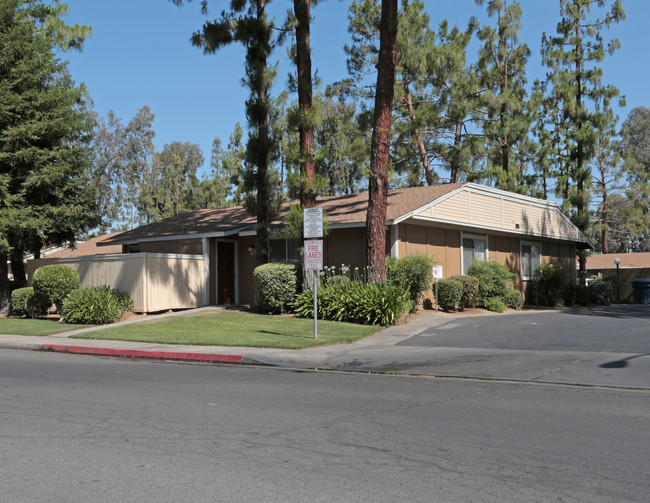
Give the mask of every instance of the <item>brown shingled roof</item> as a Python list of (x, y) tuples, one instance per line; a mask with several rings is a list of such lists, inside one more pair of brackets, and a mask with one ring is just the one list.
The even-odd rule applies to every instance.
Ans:
[[(105, 242), (108, 243), (134, 242), (170, 236), (199, 235), (221, 232), (225, 235), (237, 234), (243, 230), (253, 230), (256, 220), (240, 206), (227, 208), (199, 210), (184, 213), (122, 233)], [(387, 220), (392, 221), (415, 210), (461, 187), (462, 183), (396, 189), (388, 192)], [(368, 202), (368, 193), (321, 197), (317, 198), (317, 206), (323, 208), (327, 214), (330, 225), (365, 225)], [(297, 204), (297, 201), (283, 203), (280, 215), (273, 224), (281, 225), (290, 205)]]
[(106, 254), (121, 253), (122, 249), (121, 245), (114, 245), (98, 247), (98, 244), (106, 240), (113, 238), (120, 233), (111, 233), (84, 241), (85, 242), (77, 242), (74, 247), (71, 247), (56, 251), (52, 253), (46, 253), (42, 254), (42, 257), (53, 258), (65, 258), (82, 256)]
[(620, 258), (621, 261), (619, 267), (627, 269), (650, 268), (650, 253), (630, 253), (608, 254), (592, 254), (587, 257), (586, 266), (586, 270), (617, 269), (614, 260), (616, 258)]

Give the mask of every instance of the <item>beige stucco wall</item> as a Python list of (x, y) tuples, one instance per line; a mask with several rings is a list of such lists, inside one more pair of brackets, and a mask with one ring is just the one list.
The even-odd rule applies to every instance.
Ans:
[(199, 307), (205, 305), (205, 264), (203, 256), (162, 254), (138, 253), (79, 257), (62, 259), (41, 259), (29, 261), (30, 283), (33, 272), (43, 265), (60, 264), (71, 267), (78, 272), (82, 286), (97, 286), (106, 285), (130, 294), (134, 302), (134, 311), (139, 312), (153, 312), (165, 310)]

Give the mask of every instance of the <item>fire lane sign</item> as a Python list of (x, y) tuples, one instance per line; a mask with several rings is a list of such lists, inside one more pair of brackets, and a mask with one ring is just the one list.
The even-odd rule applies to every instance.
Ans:
[(304, 245), (304, 254), (305, 270), (312, 270), (319, 271), (323, 269), (323, 240), (305, 240)]

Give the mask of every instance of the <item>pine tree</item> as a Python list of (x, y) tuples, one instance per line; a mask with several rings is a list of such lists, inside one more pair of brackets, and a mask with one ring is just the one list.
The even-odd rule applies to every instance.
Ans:
[(378, 283), (384, 283), (386, 279), (385, 255), (386, 237), (385, 225), (386, 219), (391, 136), (391, 120), (394, 91), (398, 19), (397, 0), (382, 0), (382, 8), (380, 24), (380, 42), (377, 66), (377, 76), (376, 93), (373, 122), (373, 132), (371, 146), (369, 189), (369, 198), (366, 222), (367, 252), (367, 263), (370, 269), (372, 281)]
[[(589, 207), (591, 174), (588, 161), (593, 157), (599, 132), (606, 128), (607, 114), (603, 112), (608, 108), (611, 99), (619, 95), (618, 89), (602, 84), (602, 70), (595, 65), (604, 59), (606, 52), (612, 54), (619, 46), (618, 40), (613, 40), (606, 45), (601, 32), (615, 22), (622, 20), (625, 16), (620, 0), (609, 2), (605, 0), (560, 0), (562, 18), (557, 27), (557, 36), (543, 38), (542, 48), (543, 62), (549, 68), (548, 81), (552, 83), (552, 93), (568, 127), (561, 132), (567, 145), (566, 160), (567, 186), (570, 178), (571, 186), (567, 194), (573, 210), (571, 216), (573, 223), (586, 234), (590, 222)], [(586, 252), (582, 249), (579, 253), (579, 268), (581, 280), (585, 277)], [(600, 19), (591, 15), (592, 6), (609, 8)]]
[(7, 306), (7, 258), (11, 254), (13, 274), (17, 285), (24, 284), (23, 254), (29, 251), (38, 257), (43, 246), (74, 242), (77, 235), (98, 224), (94, 189), (90, 179), (91, 152), (88, 147), (92, 125), (85, 105), (84, 90), (71, 80), (66, 64), (56, 57), (56, 49), (79, 48), (89, 30), (85, 27), (67, 27), (60, 18), (66, 11), (67, 5), (22, 0), (8, 0), (0, 3), (0, 192), (3, 196), (0, 205), (0, 310), (5, 311)]
[(480, 5), (487, 3), (488, 16), (496, 16), (496, 27), (483, 26), (477, 34), (484, 44), (480, 51), (478, 65), (482, 90), (482, 99), (487, 115), (483, 125), (484, 136), (488, 153), (488, 169), (494, 173), (490, 176), (495, 179), (498, 186), (506, 191), (524, 191), (523, 165), (517, 169), (515, 160), (518, 145), (525, 141), (530, 125), (529, 115), (526, 111), (525, 66), (530, 52), (527, 46), (518, 42), (518, 35), (521, 17), (521, 6), (514, 0), (509, 6), (507, 0), (475, 0)]
[[(271, 111), (270, 88), (276, 73), (267, 63), (274, 46), (272, 39), (273, 24), (266, 14), (267, 0), (230, 0), (230, 11), (223, 11), (220, 19), (206, 22), (201, 30), (195, 33), (192, 38), (193, 45), (202, 48), (206, 54), (214, 54), (221, 48), (235, 42), (241, 43), (246, 49), (246, 76), (244, 81), (250, 92), (250, 96), (246, 103), (246, 114), (250, 130), (246, 150), (246, 169), (243, 179), (246, 196), (243, 204), (251, 214), (255, 215), (257, 221), (256, 258), (258, 265), (268, 262), (270, 258), (269, 227), (271, 221), (279, 209), (280, 199), (278, 192), (279, 180), (272, 168), (272, 163), (276, 153), (275, 139), (271, 133), (269, 117)], [(202, 2), (203, 11), (207, 13), (207, 0)], [(176, 5), (181, 5), (183, 0), (172, 0)]]

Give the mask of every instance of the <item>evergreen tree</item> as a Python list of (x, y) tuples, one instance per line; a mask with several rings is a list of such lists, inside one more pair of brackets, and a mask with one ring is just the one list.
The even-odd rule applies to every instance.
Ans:
[(57, 58), (55, 50), (81, 47), (84, 35), (89, 31), (86, 27), (67, 27), (59, 17), (66, 12), (67, 6), (59, 3), (50, 4), (25, 0), (5, 0), (0, 3), (0, 195), (0, 310), (6, 311), (8, 295), (7, 272), (7, 258), (11, 255), (13, 272), (17, 286), (25, 283), (23, 260), (24, 252), (31, 252), (39, 258), (41, 247), (73, 242), (78, 234), (94, 226), (98, 223), (94, 189), (90, 179), (91, 153), (88, 147), (92, 125), (84, 102), (84, 90), (71, 80), (66, 64)]
[(625, 162), (626, 194), (628, 201), (625, 206), (628, 210), (624, 222), (628, 233), (629, 251), (650, 251), (650, 108), (642, 106), (632, 109), (622, 126), (621, 137), (622, 135), (621, 150)]
[(310, 0), (294, 0), (295, 27), (296, 41), (295, 62), (297, 70), (297, 86), (299, 106), (298, 121), (298, 126), (300, 141), (300, 156), (302, 176), (300, 195), (301, 206), (308, 208), (316, 205), (316, 194), (314, 188), (316, 174), (315, 167), (315, 138), (314, 134), (315, 122), (315, 112), (313, 108), (313, 99), (310, 36)]
[(475, 0), (480, 5), (487, 3), (488, 16), (496, 16), (496, 27), (483, 26), (477, 34), (484, 44), (480, 51), (478, 66), (481, 79), (482, 99), (487, 116), (483, 124), (483, 129), (488, 155), (488, 170), (493, 172), (490, 177), (495, 179), (497, 186), (505, 190), (523, 192), (524, 187), (523, 164), (518, 170), (512, 161), (517, 155), (517, 146), (525, 141), (530, 125), (530, 114), (526, 113), (525, 65), (530, 52), (527, 46), (518, 42), (518, 35), (521, 17), (521, 6), (514, 0), (509, 6), (507, 0)]
[(385, 255), (386, 239), (385, 223), (386, 219), (389, 165), (390, 160), (391, 126), (394, 90), (398, 20), (398, 0), (382, 0), (382, 9), (379, 27), (380, 42), (377, 66), (377, 78), (370, 160), (369, 195), (366, 224), (367, 263), (370, 269), (372, 282), (384, 283), (386, 279)]
[[(223, 47), (232, 43), (239, 42), (246, 48), (246, 77), (244, 81), (250, 92), (250, 96), (246, 103), (246, 113), (250, 130), (246, 151), (246, 170), (244, 174), (244, 189), (247, 194), (243, 204), (250, 213), (256, 216), (257, 223), (256, 258), (258, 265), (268, 262), (270, 258), (269, 227), (271, 221), (277, 212), (281, 201), (278, 192), (279, 180), (276, 173), (271, 167), (276, 154), (275, 139), (271, 133), (269, 118), (271, 111), (271, 103), (269, 91), (276, 72), (268, 64), (268, 59), (274, 46), (272, 39), (273, 23), (266, 14), (267, 0), (230, 0), (230, 11), (222, 11), (221, 18), (205, 23), (201, 31), (195, 33), (192, 38), (193, 45), (202, 48), (206, 54), (213, 54)], [(203, 10), (207, 13), (207, 0), (202, 2)], [(176, 5), (181, 5), (183, 0), (172, 0)]]
[[(566, 172), (571, 181), (571, 187), (568, 193), (570, 203), (573, 210), (571, 216), (573, 223), (586, 234), (590, 222), (589, 207), (591, 174), (588, 161), (593, 157), (599, 132), (607, 127), (607, 110), (611, 99), (619, 95), (618, 88), (602, 84), (602, 70), (595, 65), (604, 59), (606, 52), (612, 54), (619, 46), (618, 40), (613, 40), (606, 45), (601, 32), (615, 22), (622, 20), (625, 16), (620, 0), (560, 0), (562, 18), (557, 27), (557, 36), (543, 38), (542, 48), (543, 61), (550, 71), (547, 78), (552, 84), (552, 93), (564, 119), (569, 127), (562, 131), (567, 145)], [(578, 252), (580, 276), (584, 281), (585, 274), (586, 252), (582, 250)], [(592, 6), (607, 8), (602, 19), (591, 15)]]

